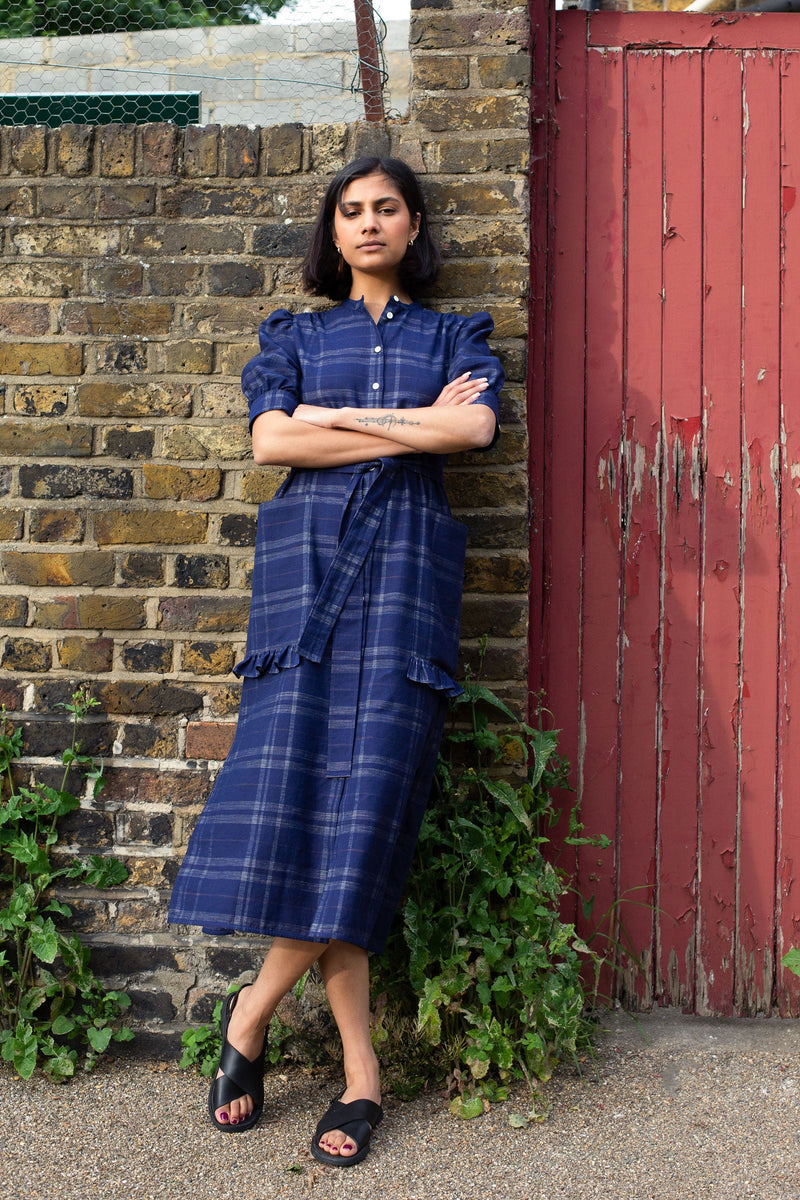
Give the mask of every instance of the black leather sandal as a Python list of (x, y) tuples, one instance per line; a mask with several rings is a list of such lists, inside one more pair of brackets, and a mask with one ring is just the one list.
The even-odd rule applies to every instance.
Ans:
[[(267, 1045), (267, 1030), (264, 1035), (264, 1046), (255, 1060), (248, 1060), (227, 1041), (227, 1032), (230, 1021), (242, 988), (225, 997), (221, 1021), (222, 1048), (217, 1070), (223, 1073), (216, 1076), (211, 1085), (208, 1100), (209, 1115), (215, 1127), (224, 1132), (243, 1132), (252, 1128), (262, 1116), (264, 1097), (263, 1079), (265, 1054)], [(250, 1095), (254, 1103), (253, 1111), (245, 1119), (234, 1124), (229, 1121), (222, 1124), (215, 1116), (215, 1110), (226, 1106), (245, 1095)]]
[[(380, 1123), (384, 1114), (381, 1106), (369, 1100), (363, 1099), (344, 1104), (338, 1097), (332, 1103), (318, 1124), (311, 1145), (311, 1153), (316, 1160), (327, 1165), (338, 1167), (348, 1167), (356, 1165), (364, 1159), (369, 1151), (371, 1136), (374, 1130)], [(358, 1146), (354, 1155), (331, 1154), (321, 1148), (319, 1144), (321, 1136), (333, 1130), (339, 1130)]]

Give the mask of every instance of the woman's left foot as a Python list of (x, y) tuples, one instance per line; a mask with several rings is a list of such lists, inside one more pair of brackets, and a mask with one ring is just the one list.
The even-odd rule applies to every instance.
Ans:
[(316, 1160), (327, 1165), (339, 1167), (350, 1167), (364, 1160), (368, 1152), (372, 1133), (383, 1118), (383, 1110), (380, 1103), (367, 1098), (347, 1099), (356, 1090), (348, 1088), (341, 1096), (333, 1101), (317, 1126), (311, 1145), (311, 1153)]

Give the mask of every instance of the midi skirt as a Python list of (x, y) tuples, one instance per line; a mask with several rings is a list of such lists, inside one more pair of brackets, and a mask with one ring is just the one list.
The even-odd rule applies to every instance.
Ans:
[(235, 669), (244, 680), (236, 737), (193, 833), (173, 891), (169, 919), (174, 923), (200, 925), (210, 933), (248, 932), (321, 942), (334, 938), (381, 952), (404, 886), (430, 791), (448, 699), (461, 691), (455, 680), (466, 529), (451, 517), (442, 485), (440, 460), (422, 455), (403, 459), (380, 459), (348, 469), (294, 470), (276, 498), (260, 507), (246, 657)]

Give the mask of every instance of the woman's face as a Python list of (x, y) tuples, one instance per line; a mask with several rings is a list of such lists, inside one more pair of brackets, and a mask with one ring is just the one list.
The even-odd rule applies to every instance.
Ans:
[(334, 215), (333, 240), (353, 272), (354, 284), (357, 291), (356, 276), (360, 274), (395, 280), (397, 276), (397, 269), (407, 250), (409, 242), (415, 238), (419, 230), (420, 214), (411, 214), (397, 185), (383, 173), (376, 173), (352, 181), (344, 190)]

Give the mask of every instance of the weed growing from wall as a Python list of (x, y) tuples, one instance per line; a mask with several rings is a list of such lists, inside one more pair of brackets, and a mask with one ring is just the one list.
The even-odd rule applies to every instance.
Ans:
[(80, 688), (65, 707), (72, 719), (70, 744), (61, 757), (64, 769), (60, 787), (52, 788), (40, 783), (17, 787), (12, 768), (24, 750), (22, 731), (3, 720), (0, 730), (0, 776), (4, 785), (0, 809), (0, 947), (0, 1051), (21, 1077), (28, 1080), (38, 1065), (54, 1080), (64, 1080), (73, 1075), (79, 1062), (88, 1071), (113, 1041), (127, 1041), (134, 1035), (120, 1023), (120, 1015), (130, 1002), (124, 993), (104, 990), (89, 967), (89, 951), (78, 938), (57, 927), (70, 918), (72, 910), (55, 896), (53, 887), (70, 881), (98, 888), (118, 885), (127, 877), (127, 869), (116, 859), (94, 856), (57, 865), (51, 857), (58, 843), (58, 819), (80, 806), (80, 798), (66, 788), (71, 773), (77, 770), (95, 795), (102, 786), (102, 769), (90, 756), (82, 754), (78, 737), (79, 722), (96, 703)]

